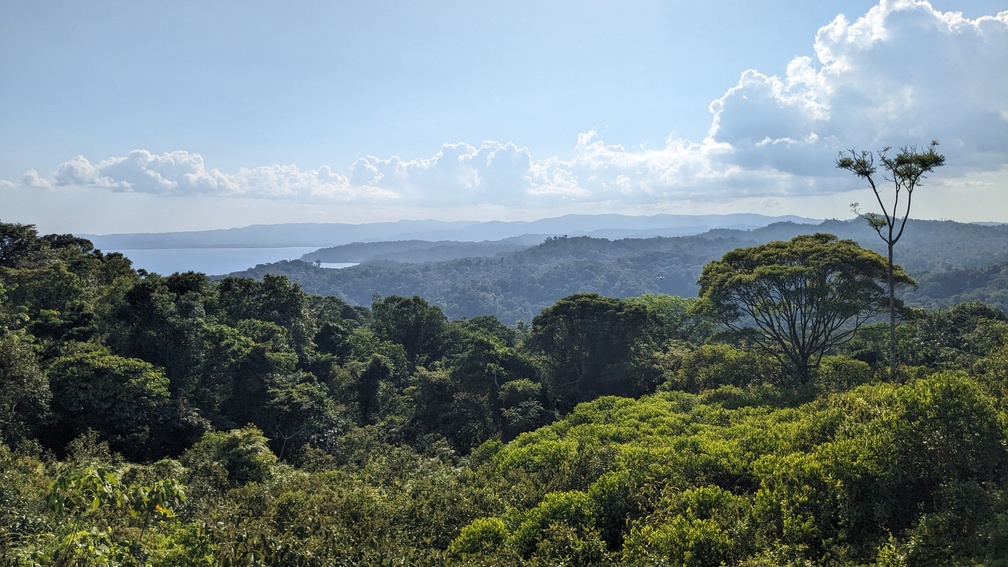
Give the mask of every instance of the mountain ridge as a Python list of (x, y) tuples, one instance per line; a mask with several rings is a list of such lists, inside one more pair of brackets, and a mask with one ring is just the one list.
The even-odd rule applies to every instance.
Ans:
[(659, 236), (684, 236), (716, 229), (754, 229), (777, 222), (817, 223), (821, 220), (791, 215), (770, 216), (752, 213), (713, 215), (666, 214), (643, 216), (612, 214), (586, 215), (567, 215), (529, 221), (458, 221), (416, 220), (356, 224), (342, 223), (294, 223), (255, 225), (239, 228), (153, 233), (121, 233), (101, 235), (81, 234), (102, 249), (236, 248), (311, 247), (330, 247), (357, 242), (412, 240), (439, 241), (447, 240), (469, 242), (494, 241), (531, 234), (550, 236), (570, 235), (616, 238)]
[[(370, 305), (374, 296), (417, 295), (442, 308), (451, 319), (493, 314), (506, 324), (531, 320), (535, 315), (564, 296), (578, 292), (591, 292), (622, 299), (647, 293), (658, 293), (688, 297), (696, 296), (696, 282), (704, 265), (733, 249), (778, 240), (786, 240), (802, 233), (828, 232), (884, 254), (886, 244), (860, 218), (844, 221), (831, 220), (815, 225), (781, 222), (752, 230), (712, 230), (699, 235), (612, 240), (581, 236), (550, 237), (537, 245), (504, 254), (479, 253), (478, 244), (469, 243), (469, 253), (448, 257), (424, 257), (423, 242), (408, 250), (393, 250), (392, 242), (359, 247), (372, 249), (373, 257), (356, 266), (335, 270), (296, 260), (260, 265), (231, 275), (242, 277), (262, 278), (267, 274), (284, 275), (310, 293), (335, 296), (355, 305)], [(997, 291), (1002, 282), (1002, 265), (1008, 269), (1008, 225), (988, 227), (964, 223), (910, 219), (907, 231), (897, 248), (896, 261), (920, 281), (921, 289), (904, 293), (909, 305), (941, 306), (961, 294), (960, 281), (981, 278), (989, 292), (969, 299), (985, 300), (1000, 308), (1008, 307), (1004, 294)], [(319, 261), (338, 261), (331, 257)]]

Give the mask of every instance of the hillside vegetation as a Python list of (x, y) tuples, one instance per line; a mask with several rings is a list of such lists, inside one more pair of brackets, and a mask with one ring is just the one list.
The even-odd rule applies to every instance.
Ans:
[(443, 241), (431, 242), (420, 240), (369, 242), (359, 242), (321, 249), (305, 255), (301, 259), (307, 262), (338, 263), (354, 263), (384, 261), (415, 263), (449, 260), (472, 257), (490, 257), (503, 255), (525, 249), (542, 241), (542, 237), (530, 235), (497, 241), (471, 242)]
[[(286, 276), (309, 293), (335, 296), (353, 305), (369, 306), (374, 295), (418, 295), (442, 309), (451, 319), (491, 314), (510, 326), (520, 320), (528, 322), (542, 310), (568, 294), (585, 291), (623, 299), (651, 292), (692, 298), (697, 293), (696, 282), (705, 264), (734, 249), (821, 231), (857, 241), (865, 247), (885, 254), (885, 244), (860, 218), (853, 221), (827, 221), (818, 225), (779, 223), (748, 231), (721, 229), (695, 236), (614, 240), (586, 237), (551, 237), (537, 245), (509, 253), (488, 243), (427, 243), (415, 242), (362, 244), (322, 250), (305, 257), (328, 262), (365, 262), (359, 266), (337, 270), (318, 268), (310, 262), (290, 261), (261, 265), (231, 275), (260, 278), (268, 273)], [(1008, 225), (984, 226), (942, 221), (910, 221), (896, 259), (919, 280), (919, 288), (905, 291), (903, 298), (909, 305), (932, 309), (974, 300), (1008, 310)], [(454, 259), (444, 259), (449, 252)]]
[[(128, 259), (70, 235), (38, 235), (33, 226), (0, 223), (0, 565), (63, 565), (1003, 565), (1008, 547), (1008, 316), (996, 307), (973, 301), (941, 308), (906, 309), (898, 331), (900, 367), (892, 380), (886, 369), (888, 327), (869, 323), (799, 373), (772, 349), (758, 349), (750, 332), (728, 333), (705, 316), (697, 299), (637, 285), (611, 277), (604, 267), (660, 265), (665, 279), (685, 282), (712, 247), (729, 253), (740, 241), (723, 236), (635, 241), (557, 238), (505, 258), (523, 258), (541, 271), (513, 274), (514, 281), (559, 297), (514, 326), (486, 313), (457, 318), (421, 295), (387, 293), (358, 306), (336, 296), (311, 294), (283, 275), (213, 280), (201, 273), (154, 274), (134, 271)], [(446, 265), (504, 268), (504, 259), (469, 259), (415, 268), (417, 276), (442, 277)], [(623, 290), (621, 296), (591, 293), (562, 275), (572, 270)], [(1000, 281), (995, 264), (950, 264), (952, 270), (988, 270), (976, 282)], [(933, 284), (977, 292), (962, 280), (932, 280)], [(814, 279), (801, 297), (817, 297), (823, 282)], [(382, 269), (361, 265), (346, 280)], [(820, 234), (805, 245), (836, 240)], [(460, 266), (455, 284), (467, 285)]]

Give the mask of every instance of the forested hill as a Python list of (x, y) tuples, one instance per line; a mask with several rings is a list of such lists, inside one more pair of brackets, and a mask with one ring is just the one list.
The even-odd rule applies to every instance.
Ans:
[(353, 304), (369, 305), (374, 295), (418, 295), (441, 307), (449, 318), (469, 318), (491, 313), (508, 325), (519, 320), (530, 321), (534, 315), (561, 297), (581, 291), (622, 298), (649, 293), (691, 296), (696, 294), (695, 282), (701, 268), (708, 260), (742, 244), (738, 239), (689, 237), (613, 241), (586, 237), (551, 237), (540, 245), (503, 256), (462, 258), (448, 261), (419, 263), (371, 262), (340, 270), (325, 269), (299, 260), (260, 265), (232, 276), (261, 278), (267, 274), (283, 275), (302, 286), (307, 293), (336, 296)]
[(525, 235), (502, 240), (477, 242), (409, 240), (372, 242), (359, 242), (324, 248), (304, 255), (301, 259), (309, 262), (336, 263), (356, 263), (380, 261), (390, 261), (412, 263), (448, 260), (471, 257), (491, 257), (516, 252), (541, 243), (548, 236), (544, 235)]
[[(412, 254), (411, 262), (370, 261), (342, 270), (320, 268), (308, 262), (290, 261), (261, 265), (231, 275), (261, 278), (267, 273), (285, 275), (310, 293), (336, 296), (356, 305), (370, 305), (374, 295), (418, 295), (441, 307), (450, 318), (474, 317), (491, 313), (504, 322), (530, 321), (538, 312), (568, 294), (585, 291), (623, 299), (649, 292), (691, 297), (696, 295), (696, 281), (704, 265), (732, 249), (817, 232), (827, 232), (858, 241), (864, 246), (885, 253), (885, 243), (862, 220), (833, 220), (814, 225), (783, 222), (752, 230), (715, 230), (695, 236), (613, 240), (585, 237), (550, 237), (537, 246), (495, 256), (485, 253), (489, 244), (458, 243), (450, 249), (457, 256), (469, 250), (470, 257), (420, 263), (425, 250), (417, 243), (399, 246), (399, 254)], [(944, 221), (911, 220), (896, 248), (896, 261), (922, 283), (919, 289), (905, 294), (909, 304), (932, 308), (949, 305), (961, 300), (980, 300), (1008, 310), (1008, 225), (985, 226)], [(350, 256), (333, 256), (331, 249), (308, 256), (325, 261), (352, 261)], [(447, 250), (449, 243), (438, 243), (439, 251)]]
[[(987, 225), (942, 221), (910, 219), (907, 223), (904, 233), (896, 246), (896, 261), (910, 271), (917, 274), (938, 270), (969, 268), (981, 268), (1008, 261), (1008, 224)], [(810, 225), (790, 223), (775, 223), (762, 228), (749, 231), (727, 230), (712, 230), (702, 236), (714, 238), (736, 237), (760, 243), (776, 240), (787, 240), (798, 234), (821, 232), (834, 234), (841, 238), (853, 239), (863, 246), (885, 254), (886, 243), (861, 219), (844, 220), (829, 220), (817, 225)]]

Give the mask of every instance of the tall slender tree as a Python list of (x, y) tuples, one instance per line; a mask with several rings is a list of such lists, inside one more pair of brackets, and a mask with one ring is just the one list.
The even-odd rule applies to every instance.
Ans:
[[(886, 147), (874, 154), (863, 150), (859, 152), (852, 149), (840, 153), (836, 161), (836, 167), (850, 171), (858, 177), (867, 180), (883, 213), (862, 213), (857, 202), (851, 205), (853, 211), (868, 222), (887, 245), (888, 255), (888, 276), (890, 327), (889, 354), (890, 378), (894, 378), (896, 369), (896, 331), (897, 303), (895, 298), (894, 255), (893, 249), (903, 234), (909, 216), (914, 189), (921, 185), (927, 174), (945, 164), (945, 157), (936, 151), (938, 141), (932, 140), (926, 149), (919, 149), (915, 146), (902, 146), (893, 158), (889, 154), (891, 147)], [(887, 207), (883, 194), (885, 190), (883, 181), (893, 185), (892, 207)], [(879, 165), (883, 170), (878, 173)]]

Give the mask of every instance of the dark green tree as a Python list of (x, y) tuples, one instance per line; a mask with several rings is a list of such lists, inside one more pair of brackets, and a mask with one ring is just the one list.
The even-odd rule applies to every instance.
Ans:
[(168, 380), (161, 370), (141, 360), (116, 356), (101, 347), (90, 351), (67, 355), (56, 360), (49, 369), (49, 379), (52, 392), (52, 406), (56, 421), (52, 440), (59, 449), (62, 444), (90, 429), (95, 430), (114, 450), (132, 458), (151, 457), (151, 443), (155, 427), (159, 425), (169, 402)]
[(650, 333), (654, 325), (653, 314), (643, 306), (591, 293), (580, 293), (563, 298), (534, 318), (531, 332), (525, 344), (530, 351), (542, 356), (547, 386), (561, 411), (567, 411), (580, 402), (602, 395), (637, 396), (652, 390), (654, 377), (640, 365), (653, 346)]
[[(698, 282), (700, 286), (697, 309), (739, 333), (754, 325), (759, 332), (754, 335), (757, 344), (794, 372), (802, 383), (807, 383), (822, 357), (828, 350), (849, 338), (866, 319), (884, 309), (884, 282), (887, 276), (886, 260), (875, 252), (862, 248), (855, 241), (838, 239), (833, 234), (800, 235), (787, 242), (777, 241), (754, 247), (737, 249), (706, 265)], [(909, 284), (914, 281), (897, 265), (893, 274), (894, 281)]]
[(234, 422), (224, 417), (233, 403), (233, 399), (247, 393), (247, 381), (255, 379), (255, 356), (262, 356), (253, 340), (232, 327), (216, 323), (201, 326), (196, 339), (200, 349), (195, 353), (198, 358), (182, 389), (174, 391), (173, 395), (184, 399), (218, 427), (235, 427)]
[(220, 281), (217, 287), (219, 306), (226, 316), (226, 322), (235, 327), (239, 321), (253, 319), (274, 323), (287, 330), (291, 342), (302, 361), (310, 357), (310, 350), (317, 330), (310, 315), (308, 298), (297, 284), (292, 283), (285, 277), (266, 274), (261, 282), (245, 278), (228, 277)]
[[(867, 180), (883, 213), (861, 213), (857, 203), (851, 204), (854, 212), (865, 219), (887, 245), (888, 257), (888, 277), (890, 328), (889, 361), (891, 378), (895, 377), (896, 361), (896, 330), (897, 308), (895, 289), (898, 283), (894, 261), (894, 246), (902, 236), (909, 216), (913, 193), (931, 171), (944, 165), (945, 157), (935, 151), (939, 143), (933, 140), (925, 150), (912, 146), (903, 146), (894, 157), (889, 156), (890, 147), (886, 147), (875, 154), (863, 150), (858, 152), (853, 149), (839, 155), (836, 161), (836, 167), (850, 171), (858, 177)], [(892, 208), (887, 207), (883, 199), (884, 188), (878, 184), (884, 181), (893, 184)], [(876, 155), (882, 168), (881, 179), (877, 179)]]
[(350, 422), (346, 408), (337, 404), (325, 386), (312, 375), (303, 371), (276, 377), (268, 391), (268, 399), (262, 416), (257, 422), (271, 438), (271, 446), (281, 460), (306, 444), (330, 450), (334, 436), (348, 429)]
[(899, 336), (901, 344), (909, 343), (904, 360), (906, 364), (921, 365), (937, 369), (970, 369), (974, 363), (986, 354), (993, 351), (1008, 338), (1008, 315), (995, 308), (973, 301), (943, 309), (927, 312), (901, 329)]
[(489, 405), (487, 396), (476, 392), (459, 389), (446, 371), (418, 368), (410, 380), (410, 388), (413, 413), (410, 425), (411, 433), (423, 441), (423, 436), (441, 436), (450, 443), (453, 448), (462, 453), (467, 453), (474, 447), (494, 436), (497, 431), (494, 408)]
[(448, 328), (446, 316), (440, 308), (430, 304), (419, 296), (408, 297), (390, 296), (374, 302), (372, 308), (373, 317), (371, 325), (375, 333), (380, 339), (393, 341), (404, 346), (411, 367), (428, 365), (443, 357), (447, 348)]
[(21, 331), (8, 332), (0, 328), (0, 441), (15, 446), (19, 443), (31, 439), (47, 425), (51, 395), (48, 380), (40, 368), (31, 335)]
[[(289, 337), (285, 329), (274, 323), (255, 319), (248, 319), (239, 322), (236, 328), (239, 336), (231, 337), (228, 351), (223, 352), (226, 358), (239, 357), (237, 366), (228, 365), (222, 370), (233, 378), (229, 396), (221, 403), (222, 415), (235, 424), (260, 423), (267, 419), (263, 412), (271, 397), (270, 391), (283, 377), (295, 372), (298, 360), (298, 356), (289, 344)], [(240, 354), (248, 347), (247, 354)]]
[(42, 261), (45, 247), (45, 243), (38, 236), (37, 231), (34, 225), (4, 223), (0, 222), (0, 267), (7, 268), (22, 268), (35, 266)]
[(548, 423), (553, 416), (546, 410), (541, 402), (541, 385), (528, 379), (518, 379), (506, 383), (501, 387), (500, 396), (502, 427), (502, 434), (505, 440), (509, 440), (526, 431), (530, 431)]
[(348, 358), (351, 352), (352, 346), (349, 341), (351, 331), (344, 325), (337, 321), (326, 321), (321, 327), (315, 338), (316, 347), (320, 351), (332, 355), (340, 362), (345, 362)]
[[(163, 368), (170, 380), (173, 394), (177, 395), (191, 389), (187, 384), (195, 372), (201, 352), (197, 338), (201, 324), (192, 316), (194, 311), (202, 311), (196, 301), (197, 293), (189, 294), (184, 302), (167, 284), (177, 276), (164, 278), (156, 274), (150, 274), (130, 288), (124, 295), (121, 303), (115, 313), (115, 323), (107, 341), (117, 353), (127, 357), (138, 358)], [(184, 303), (189, 309), (179, 310)]]
[(372, 423), (379, 404), (379, 391), (382, 383), (390, 380), (392, 376), (392, 370), (388, 361), (380, 355), (373, 355), (367, 366), (358, 378), (357, 399), (361, 422), (365, 424)]

